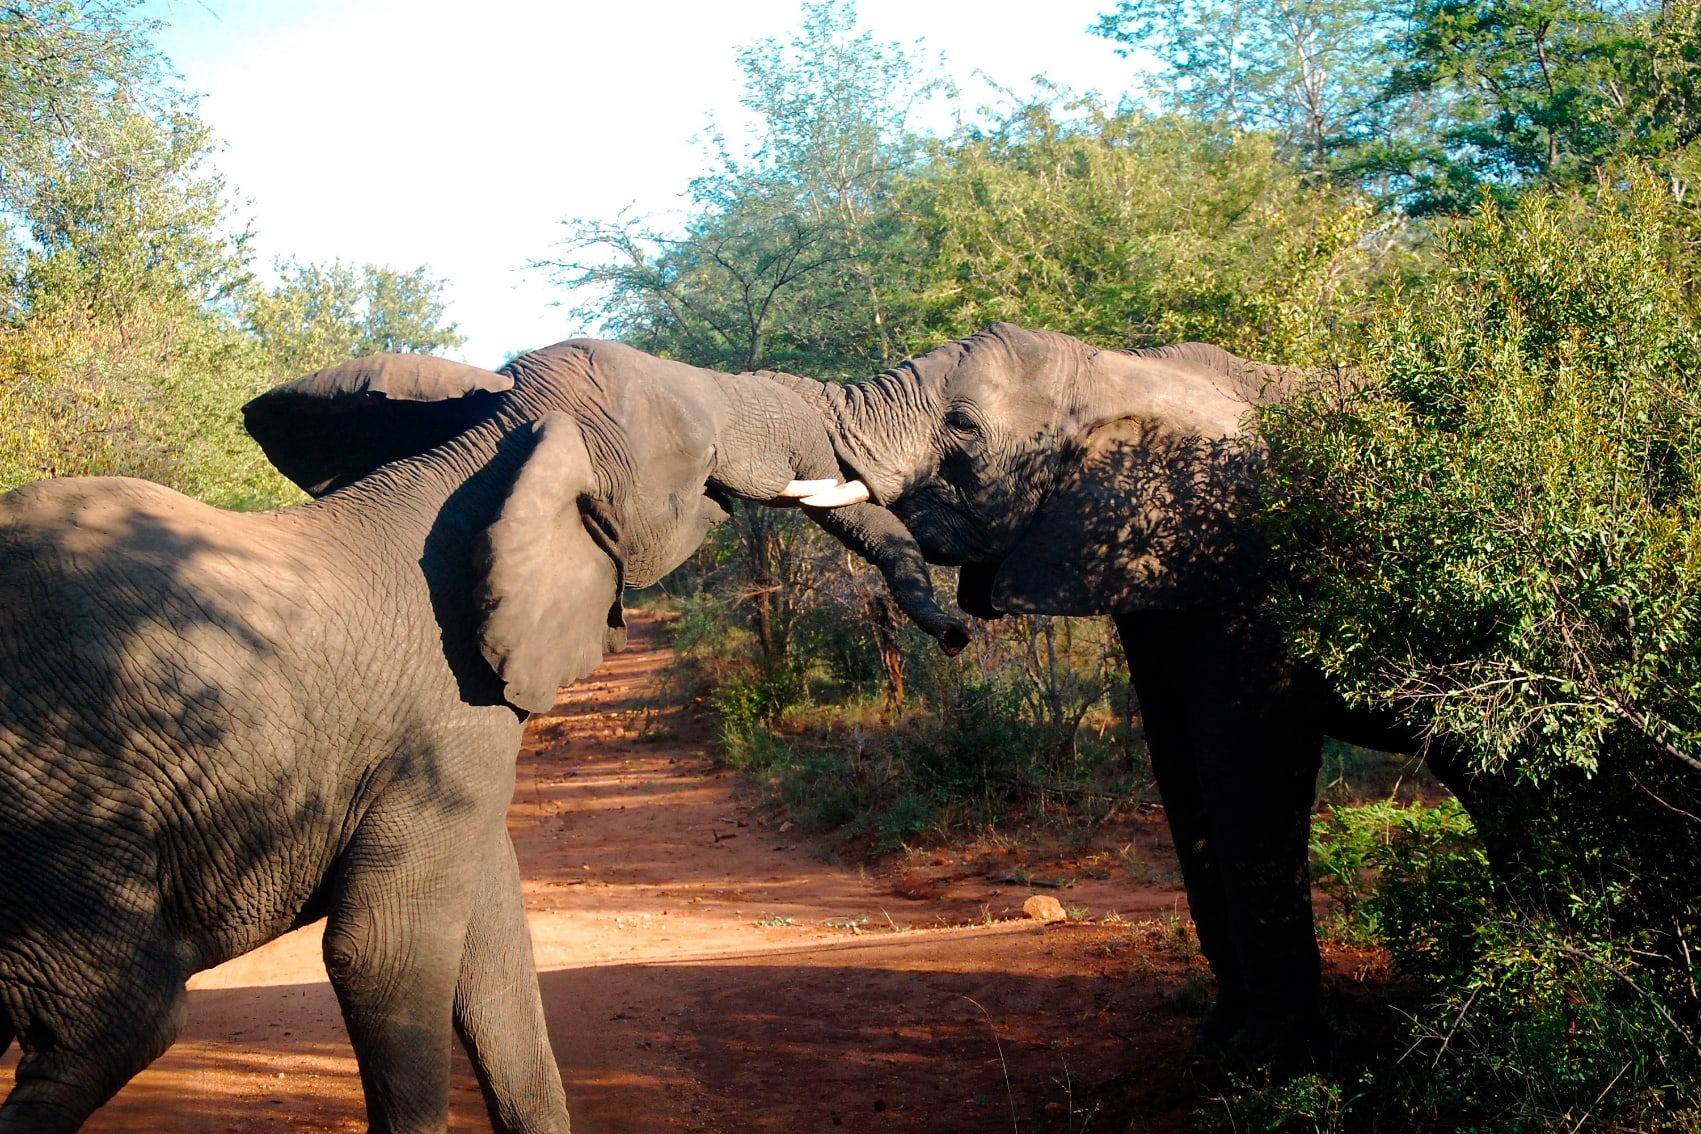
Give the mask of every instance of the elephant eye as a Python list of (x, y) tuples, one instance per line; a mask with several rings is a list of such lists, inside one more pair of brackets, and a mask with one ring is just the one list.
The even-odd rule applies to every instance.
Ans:
[(971, 434), (979, 432), (979, 425), (975, 418), (965, 410), (959, 409), (952, 409), (945, 414), (944, 422), (948, 428), (958, 433)]

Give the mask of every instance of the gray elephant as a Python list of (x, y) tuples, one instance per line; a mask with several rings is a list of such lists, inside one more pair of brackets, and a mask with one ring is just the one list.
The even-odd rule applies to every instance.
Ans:
[[(765, 501), (803, 496), (835, 483), (836, 459), (817, 415), (780, 385), (659, 360), (617, 344), (576, 340), (522, 356), (494, 372), (423, 356), (361, 358), (275, 389), (245, 406), (246, 425), (276, 465), (318, 500), (260, 515), (222, 512), (145, 481), (100, 478), (40, 481), (0, 498), (0, 1049), (22, 1043), (14, 1088), (0, 1108), (0, 1131), (70, 1131), (172, 1043), (185, 1019), (185, 978), (324, 915), (324, 956), (359, 1063), (372, 1130), (441, 1132), (446, 1126), (451, 1035), (467, 1048), (498, 1131), (566, 1131), (567, 1107), (545, 1030), (513, 851), (504, 824), (523, 718), (551, 706), (558, 686), (592, 669), (622, 632), (621, 587), (649, 584), (688, 555), (733, 496)], [(877, 530), (862, 540), (876, 557), (888, 554)]]
[(1416, 752), (1418, 738), (1387, 719), (1348, 709), (1317, 673), (1291, 659), (1264, 608), (1269, 559), (1245, 507), (1264, 453), (1247, 427), (1253, 408), (1279, 400), (1304, 379), (1297, 371), (1251, 363), (1205, 343), (1126, 351), (1104, 351), (1066, 336), (998, 324), (846, 388), (781, 376), (823, 414), (844, 470), (858, 478), (807, 503), (872, 502), (913, 534), (928, 562), (961, 566), (958, 603), (969, 614), (994, 619), (1007, 612), (1113, 616), (1128, 657), (1153, 767), (1176, 845), (1199, 940), (1220, 992), (1200, 1031), (1204, 1040), (1238, 1039), (1257, 1054), (1280, 1050), (1302, 1059), (1315, 1029), (1320, 966), (1311, 913), (1307, 860), (1308, 826), (1324, 735), (1389, 751)]

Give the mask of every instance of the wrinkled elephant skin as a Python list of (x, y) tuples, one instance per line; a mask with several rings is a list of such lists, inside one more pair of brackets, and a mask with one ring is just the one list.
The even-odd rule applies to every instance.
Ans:
[(522, 723), (622, 639), (621, 587), (648, 584), (690, 554), (731, 495), (771, 501), (798, 479), (835, 482), (838, 465), (818, 416), (792, 394), (762, 379), (715, 374), (606, 343), (577, 340), (519, 357), (496, 373), (419, 355), (359, 359), (272, 390), (244, 407), (249, 428), (278, 467), (318, 499), (266, 514), (224, 513), (142, 480), (92, 478), (37, 482), (0, 498), (0, 996), (0, 1051), (15, 1038), (24, 1048), (0, 1131), (70, 1131), (170, 1044), (184, 1022), (186, 977), (325, 915), (324, 956), (358, 1060), (374, 1131), (445, 1130), (452, 1036), (468, 1049), (497, 1131), (566, 1131), (567, 1109), (545, 1029), (513, 851), (504, 824)]
[(1220, 984), (1217, 1002), (1200, 1030), (1204, 1039), (1235, 1038), (1253, 1052), (1305, 1062), (1316, 1025), (1319, 961), (1311, 915), (1307, 860), (1308, 826), (1324, 734), (1387, 751), (1415, 751), (1416, 739), (1392, 721), (1349, 711), (1315, 672), (1294, 663), (1262, 609), (1269, 555), (1246, 518), (1248, 492), (1265, 454), (1248, 426), (1254, 407), (1281, 399), (1313, 376), (1243, 360), (1205, 343), (1128, 351), (1104, 351), (1066, 336), (996, 324), (861, 383), (840, 386), (775, 375), (823, 414), (844, 469), (867, 485), (871, 508), (882, 508), (911, 533), (927, 562), (961, 566), (958, 600), (965, 611), (985, 618), (1008, 612), (1113, 616), (1128, 656), (1155, 773), (1175, 840), (1201, 945)]

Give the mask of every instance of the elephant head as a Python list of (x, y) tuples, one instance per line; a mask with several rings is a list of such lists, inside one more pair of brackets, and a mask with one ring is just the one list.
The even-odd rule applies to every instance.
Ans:
[(1351, 713), (1318, 674), (1297, 663), (1258, 602), (1270, 561), (1247, 507), (1264, 449), (1249, 420), (1255, 407), (1284, 399), (1311, 374), (1244, 361), (1214, 346), (1193, 343), (1133, 351), (1101, 350), (1069, 337), (997, 323), (858, 385), (839, 387), (796, 380), (790, 384), (822, 413), (850, 483), (804, 502), (830, 504), (864, 495), (909, 530), (929, 561), (961, 566), (958, 600), (965, 611), (987, 618), (1008, 612), (1114, 616), (1140, 709), (1145, 741), (1174, 840), (1200, 945), (1220, 983), (1219, 999), (1199, 1031), (1204, 1039), (1245, 1041), (1245, 1051), (1306, 1060), (1314, 1033), (1319, 968), (1306, 863), (1307, 831), (1323, 735), (1386, 749), (1405, 745), (1399, 723)]
[(1248, 363), (1214, 346), (1193, 343), (1133, 351), (1104, 351), (1067, 336), (995, 323), (970, 338), (942, 346), (866, 382), (842, 387), (793, 378), (789, 386), (814, 403), (828, 423), (841, 464), (856, 480), (832, 493), (803, 502), (831, 504), (865, 489), (871, 504), (887, 509), (912, 533), (929, 562), (962, 566), (958, 599), (965, 612), (988, 618), (1007, 612), (1082, 614), (1180, 608), (1218, 601), (1256, 574), (1263, 550), (1243, 520), (1246, 492), (1263, 452), (1243, 425), (1250, 409), (1285, 392), (1298, 375), (1282, 368)]
[[(376, 468), (444, 445), (503, 450), (520, 468), (494, 490), (506, 493), (492, 525), (472, 534), (481, 577), (479, 642), (486, 659), (504, 679), (506, 699), (525, 709), (548, 708), (559, 685), (592, 668), (625, 638), (619, 590), (652, 584), (690, 555), (735, 496), (782, 504), (838, 483), (836, 459), (817, 418), (793, 395), (753, 376), (726, 375), (647, 355), (617, 343), (578, 339), (519, 356), (495, 372), (430, 356), (395, 354), (358, 358), (275, 388), (244, 406), (246, 427), (280, 471), (317, 498), (357, 484)], [(612, 564), (614, 585), (605, 620), (584, 618), (585, 597)]]
[(123, 478), (71, 478), (34, 483), (0, 497), (0, 846), (10, 869), (0, 876), (0, 1054), (17, 1037), (25, 1049), (0, 1112), (0, 1128), (71, 1130), (173, 1041), (183, 1021), (188, 976), (324, 916), (324, 957), (359, 1064), (372, 1129), (447, 1130), (451, 1042), (466, 1046), (496, 1130), (567, 1131), (566, 1102), (545, 1028), (515, 856), (505, 825), (524, 713), (551, 708), (559, 686), (594, 668), (622, 629), (621, 587), (650, 583), (688, 555), (734, 495), (773, 503), (812, 495), (837, 484), (837, 459), (819, 416), (790, 391), (756, 376), (732, 377), (648, 356), (617, 344), (580, 340), (524, 355), (495, 372), (422, 356), (377, 356), (332, 367), (265, 393), (245, 406), (246, 423), (271, 459), (315, 500), (267, 513), (222, 512), (156, 484)]

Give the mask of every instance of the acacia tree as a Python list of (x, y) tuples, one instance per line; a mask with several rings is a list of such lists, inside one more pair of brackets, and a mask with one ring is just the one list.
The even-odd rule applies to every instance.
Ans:
[(442, 322), (441, 284), (424, 275), (368, 267), (361, 278), (334, 266), (319, 283), (357, 295), (289, 325), (290, 304), (307, 307), (308, 269), (270, 295), (250, 285), (246, 227), (232, 215), (225, 183), (210, 161), (216, 142), (150, 40), (158, 24), (139, 17), (131, 0), (23, 0), (0, 7), (0, 214), (8, 286), (0, 316), (0, 489), (50, 475), (125, 473), (146, 476), (226, 506), (268, 506), (299, 498), (240, 429), (239, 405), (275, 380), (268, 360), (294, 366), (326, 344), (305, 368), (364, 350), (427, 349), (460, 341)]
[(1556, 187), (1587, 185), (1602, 166), (1623, 155), (1654, 156), (1686, 145), (1701, 128), (1696, 102), (1698, 5), (1692, 0), (1611, 2), (1607, 0), (1497, 0), (1480, 4), (1424, 0), (1395, 44), (1399, 62), (1389, 77), (1386, 100), (1427, 99), (1442, 109), (1429, 131), (1365, 149), (1360, 165), (1393, 171), (1413, 211), (1469, 209), (1485, 187), (1503, 194), (1530, 183)]
[(147, 38), (158, 25), (134, 16), (132, 0), (47, 0), (0, 7), (0, 206), (5, 212), (14, 270), (12, 300), (14, 311), (47, 308), (114, 326), (125, 341), (135, 333), (132, 321), (164, 308), (179, 316), (229, 294), (245, 277), (244, 233), (229, 230), (225, 185), (209, 161), (214, 141), (188, 98), (165, 80), (163, 62)]
[[(745, 82), (742, 103), (758, 122), (753, 143), (736, 153), (719, 129), (709, 130), (711, 168), (688, 185), (689, 211), (680, 229), (669, 232), (654, 219), (623, 216), (611, 222), (569, 220), (563, 257), (542, 263), (561, 287), (589, 291), (573, 314), (638, 347), (703, 366), (729, 370), (788, 369), (824, 378), (870, 373), (893, 362), (896, 340), (881, 278), (897, 254), (890, 193), (895, 178), (916, 159), (919, 144), (911, 124), (920, 102), (942, 91), (917, 52), (857, 31), (855, 5), (818, 0), (804, 4), (802, 29), (789, 40), (766, 38), (738, 53)], [(789, 513), (740, 505), (733, 516), (738, 548), (728, 557), (743, 568), (734, 590), (748, 606), (764, 657), (779, 665), (796, 619), (805, 543), (820, 536)]]
[(342, 360), (373, 353), (427, 353), (460, 346), (465, 340), (454, 323), (444, 323), (446, 283), (424, 266), (406, 272), (371, 264), (355, 267), (335, 260), (328, 265), (304, 264), (292, 259), (277, 263), (280, 282), (271, 289), (252, 288), (242, 304), (242, 322), (259, 342), (273, 373), (283, 377), (303, 374)]
[(759, 122), (754, 143), (735, 154), (718, 128), (709, 131), (712, 168), (688, 185), (688, 213), (680, 229), (670, 233), (652, 218), (623, 216), (611, 222), (569, 220), (563, 258), (543, 262), (561, 287), (591, 292), (573, 313), (644, 349), (728, 369), (797, 368), (821, 376), (864, 372), (892, 361), (890, 321), (878, 283), (882, 266), (892, 255), (889, 204), (892, 181), (915, 160), (919, 143), (910, 125), (919, 104), (943, 90), (918, 53), (856, 31), (855, 6), (819, 0), (803, 5), (803, 29), (788, 42), (769, 37), (740, 52), (737, 62), (746, 79), (742, 104)]
[(1124, 54), (1151, 53), (1160, 65), (1151, 78), (1165, 106), (1188, 116), (1238, 129), (1272, 133), (1285, 153), (1307, 168), (1324, 170), (1411, 214), (1469, 211), (1485, 189), (1506, 198), (1528, 185), (1586, 186), (1602, 166), (1620, 155), (1658, 155), (1679, 149), (1701, 133), (1701, 5), (1695, 0), (1421, 0), (1393, 7), (1357, 0), (1258, 0), (1254, 3), (1220, 3), (1215, 0), (1121, 0), (1090, 30), (1123, 45)]
[(1038, 102), (1018, 108), (1001, 126), (936, 146), (930, 163), (902, 181), (898, 195), (918, 251), (911, 278), (897, 284), (914, 288), (911, 350), (970, 333), (990, 320), (1006, 320), (1052, 329), (1115, 347), (1198, 338), (1258, 357), (1295, 360), (1335, 348), (1378, 279), (1395, 267), (1393, 231), (1351, 193), (1315, 183), (1285, 161), (1269, 136), (1243, 134), (1181, 118), (1128, 110), (1113, 115), (1090, 101), (1066, 106)]
[(161, 61), (147, 38), (156, 25), (131, 14), (138, 0), (15, 0), (0, 8), (0, 200), (13, 212), (25, 210), (41, 170), (61, 166), (76, 157), (93, 162), (108, 160), (129, 149), (117, 135), (112, 107), (122, 104), (154, 117), (180, 102), (160, 80)]
[(0, 434), (0, 483), (8, 485), (52, 473), (133, 472), (179, 484), (190, 414), (176, 414), (179, 392), (198, 399), (179, 369), (186, 363), (216, 386), (233, 364), (218, 304), (230, 297), (246, 276), (245, 234), (230, 223), (224, 184), (208, 161), (214, 142), (189, 100), (165, 80), (163, 63), (147, 38), (155, 25), (134, 16), (132, 2), (57, 0), (0, 7), (0, 196), (9, 283), (0, 330), (0, 412), (9, 427)]
[(1386, 128), (1377, 101), (1391, 64), (1391, 41), (1402, 23), (1398, 7), (1359, 0), (1120, 0), (1113, 11), (1102, 14), (1089, 31), (1119, 44), (1121, 54), (1151, 53), (1163, 67), (1153, 78), (1160, 98), (1174, 110), (1236, 130), (1273, 133), (1287, 152), (1313, 168), (1327, 165), (1337, 152)]

